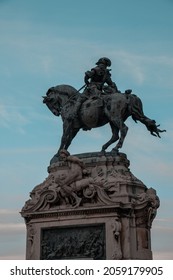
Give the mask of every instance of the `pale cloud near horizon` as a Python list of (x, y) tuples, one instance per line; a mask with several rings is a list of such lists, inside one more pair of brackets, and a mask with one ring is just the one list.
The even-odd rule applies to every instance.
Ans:
[(21, 252), (18, 253), (20, 254), (7, 254), (0, 256), (0, 260), (25, 260), (25, 253)]
[(167, 251), (162, 252), (160, 251), (154, 251), (153, 254), (153, 260), (173, 260), (173, 252)]
[(19, 213), (20, 212), (16, 209), (9, 209), (3, 208), (5, 209), (0, 209), (0, 248), (1, 246), (0, 255), (0, 260), (3, 260), (8, 259), (6, 260), (15, 259), (25, 259), (25, 247), (26, 233), (26, 229), (25, 224)]
[(0, 219), (1, 217), (1, 216), (12, 215), (16, 215), (18, 213), (17, 209), (7, 209), (9, 208), (5, 209), (7, 208), (1, 208), (0, 211)]
[(17, 235), (21, 233), (25, 234), (25, 227), (24, 223), (0, 223), (0, 236), (4, 235), (5, 236), (10, 235), (14, 236), (15, 234)]

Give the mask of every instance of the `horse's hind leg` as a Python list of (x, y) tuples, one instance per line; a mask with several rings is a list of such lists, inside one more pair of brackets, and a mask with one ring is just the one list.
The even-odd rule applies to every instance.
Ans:
[(110, 124), (112, 132), (112, 136), (110, 140), (102, 146), (102, 150), (100, 151), (104, 152), (105, 152), (105, 151), (108, 147), (119, 139), (119, 135), (118, 134), (119, 132), (119, 128), (111, 122), (110, 123)]
[(120, 137), (118, 142), (115, 148), (113, 148), (113, 151), (117, 151), (118, 149), (122, 147), (123, 143), (127, 133), (128, 129), (128, 128), (123, 122), (120, 128)]

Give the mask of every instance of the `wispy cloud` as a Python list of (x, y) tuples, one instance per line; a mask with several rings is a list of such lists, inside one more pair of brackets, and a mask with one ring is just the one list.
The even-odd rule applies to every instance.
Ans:
[(41, 153), (40, 154), (48, 152), (54, 152), (54, 149), (51, 147), (31, 147), (33, 148), (27, 147), (29, 148), (25, 147), (27, 148), (10, 148), (0, 149), (0, 155), (14, 155), (25, 154), (25, 155), (33, 153), (31, 154), (37, 154)]
[(20, 254), (13, 254), (9, 253), (8, 255), (8, 253), (1, 255), (0, 256), (0, 260), (25, 260), (25, 253), (21, 252), (18, 253)]
[(19, 132), (24, 133), (24, 131), (23, 127), (27, 125), (29, 122), (29, 121), (24, 114), (21, 113), (17, 108), (13, 107), (9, 107), (2, 104), (0, 104), (0, 126), (7, 127), (5, 128), (10, 128), (11, 126), (15, 126), (15, 128), (17, 128)]
[(153, 259), (156, 260), (173, 260), (173, 252), (167, 251), (161, 252), (163, 251), (154, 251), (153, 254)]
[(2, 208), (0, 210), (0, 219), (3, 217), (5, 217), (5, 219), (8, 217), (12, 217), (16, 216), (17, 213), (18, 215), (18, 210), (14, 209), (10, 209)]
[[(124, 50), (119, 51), (115, 49), (116, 50), (109, 52), (111, 53), (117, 69), (121, 72), (124, 80), (131, 80), (131, 82), (141, 85), (149, 83), (159, 83), (162, 88), (163, 84), (167, 86), (170, 85), (173, 89), (173, 83), (171, 78), (173, 65), (173, 59), (171, 54), (164, 55), (155, 53), (154, 55), (144, 53), (140, 54), (133, 51), (128, 51), (124, 46)], [(165, 69), (166, 73), (162, 71)]]
[[(13, 49), (14, 56), (19, 62), (19, 64), (24, 70), (27, 65), (27, 71), (32, 71), (32, 73), (42, 73), (43, 76), (52, 77), (56, 77), (62, 80), (68, 78), (71, 82), (71, 76), (75, 83), (83, 78), (82, 76), (86, 70), (85, 67), (92, 67), (92, 58), (96, 59), (104, 54), (109, 53), (111, 59), (115, 67), (114, 71), (120, 73), (124, 80), (130, 81), (139, 85), (146, 83), (156, 83), (173, 86), (173, 83), (171, 77), (172, 74), (173, 60), (170, 54), (157, 54), (153, 55), (144, 53), (138, 53), (134, 50), (130, 50), (125, 46), (120, 50), (113, 45), (105, 43), (101, 45), (98, 45), (97, 41), (89, 41), (88, 39), (68, 38), (61, 34), (58, 38), (54, 36), (50, 32), (36, 36), (35, 33), (26, 32), (27, 29), (32, 30), (32, 23), (17, 21), (14, 22), (5, 22), (6, 26), (11, 32), (11, 36), (7, 36), (4, 34), (3, 44), (8, 45), (10, 49)], [(20, 29), (22, 33), (22, 36), (11, 31)], [(39, 32), (38, 28), (37, 26), (35, 32)], [(35, 25), (33, 23), (33, 30), (35, 29)], [(80, 71), (82, 70), (81, 78), (80, 75)], [(10, 68), (8, 68), (8, 73), (10, 72)], [(57, 77), (56, 71), (58, 73), (59, 77)], [(113, 77), (116, 76), (113, 72)]]
[(19, 235), (17, 234), (21, 233), (25, 234), (25, 227), (24, 223), (0, 223), (0, 235), (9, 236), (9, 235), (14, 236), (15, 234)]
[(1, 245), (0, 255), (0, 259), (24, 259), (25, 252), (26, 232), (26, 227), (24, 222), (20, 216), (19, 213), (20, 212), (16, 209), (11, 209), (3, 208), (5, 209), (0, 209), (0, 238), (1, 242), (0, 247)]
[[(8, 129), (8, 130), (17, 132), (21, 134), (25, 134), (28, 130), (28, 126), (32, 124), (32, 127), (34, 127), (35, 123), (42, 123), (46, 122), (53, 123), (57, 123), (57, 119), (52, 117), (50, 111), (50, 114), (48, 114), (40, 112), (43, 107), (41, 107), (41, 102), (36, 102), (36, 104), (33, 104), (33, 108), (32, 106), (26, 106), (24, 99), (23, 101), (23, 106), (22, 104), (19, 106), (15, 104), (13, 105), (7, 105), (2, 103), (4, 102), (1, 102), (0, 107), (0, 126), (4, 129)], [(13, 102), (12, 98), (9, 102), (9, 104)]]
[(0, 208), (0, 221), (1, 229), (3, 229), (6, 223), (7, 224), (11, 226), (9, 227), (15, 227), (16, 224), (20, 226), (18, 227), (21, 227), (21, 221), (23, 221), (23, 220), (20, 215), (18, 209)]
[(162, 232), (160, 231), (165, 232), (167, 232), (168, 234), (168, 232), (173, 235), (173, 225), (172, 227), (167, 225), (168, 226), (163, 226), (163, 224), (159, 225), (161, 226), (155, 226), (154, 229), (155, 233), (157, 231), (158, 232)]

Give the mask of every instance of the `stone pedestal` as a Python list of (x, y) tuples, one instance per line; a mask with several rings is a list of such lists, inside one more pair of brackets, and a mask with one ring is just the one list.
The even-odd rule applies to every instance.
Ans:
[(148, 188), (138, 179), (132, 174), (129, 168), (129, 162), (125, 154), (121, 154), (106, 153), (104, 156), (100, 153), (89, 153), (70, 156), (65, 150), (59, 158), (54, 157), (48, 169), (49, 174), (45, 181), (34, 188), (30, 194), (30, 198), (25, 204), (21, 212), (22, 217), (25, 219), (27, 230), (27, 238), (26, 259), (107, 259), (111, 260), (116, 259), (152, 259), (150, 232), (152, 222), (156, 215), (157, 209), (159, 206), (159, 199), (154, 188)]

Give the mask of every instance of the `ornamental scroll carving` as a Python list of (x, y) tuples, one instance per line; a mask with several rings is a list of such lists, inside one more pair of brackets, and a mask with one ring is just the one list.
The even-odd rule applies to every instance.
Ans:
[[(150, 230), (153, 221), (156, 216), (157, 212), (157, 208), (160, 206), (160, 202), (159, 198), (156, 193), (156, 192), (153, 188), (149, 188), (144, 192), (136, 196), (136, 198), (133, 202), (135, 206), (136, 210), (136, 219), (135, 217), (136, 222), (136, 226), (137, 246), (137, 250), (149, 249), (150, 239)], [(143, 211), (140, 210), (141, 206), (143, 206)]]
[(145, 211), (145, 215), (139, 216), (136, 222), (139, 227), (145, 226), (146, 228), (150, 228), (155, 217), (156, 217), (157, 211), (157, 207), (158, 209), (160, 205), (160, 201), (159, 198), (156, 193), (156, 190), (152, 188), (150, 188), (143, 192), (136, 196), (136, 197), (133, 201), (134, 205), (136, 205), (136, 209), (139, 206), (143, 205), (147, 205), (147, 207)]

